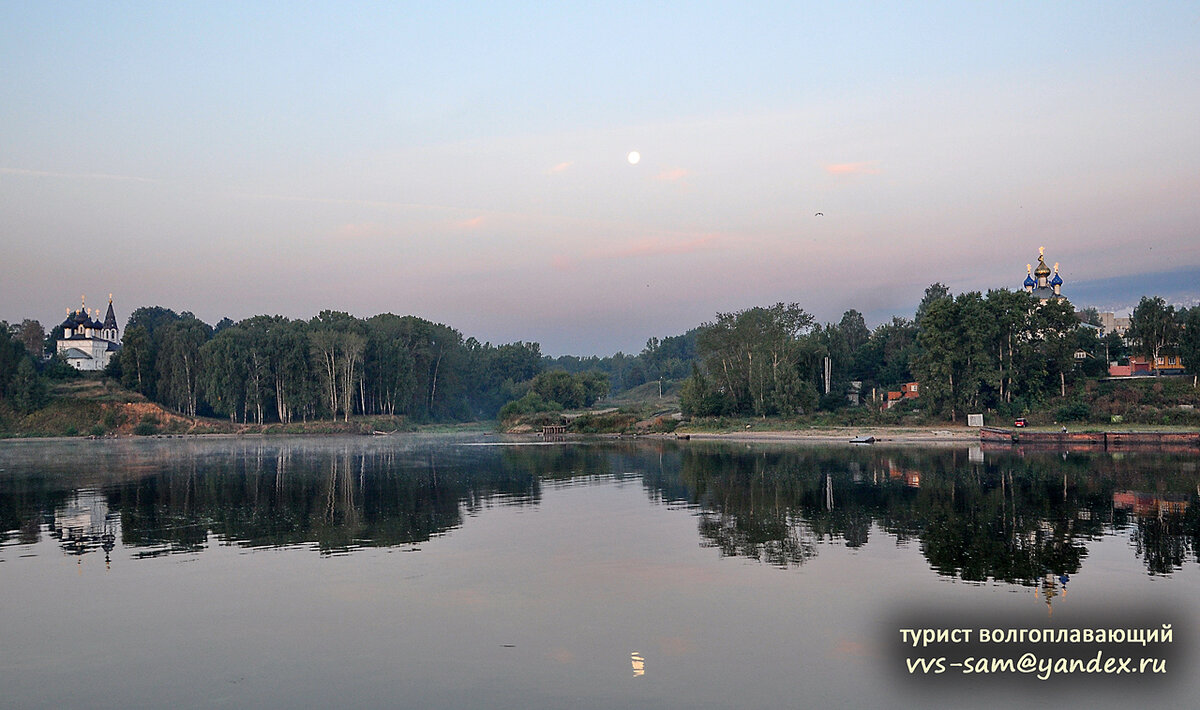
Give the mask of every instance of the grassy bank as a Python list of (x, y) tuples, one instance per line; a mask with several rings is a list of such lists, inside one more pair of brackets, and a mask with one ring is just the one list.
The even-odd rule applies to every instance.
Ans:
[[(966, 430), (966, 414), (961, 412), (954, 422), (929, 413), (920, 397), (883, 412), (872, 406), (850, 407), (791, 417), (737, 415), (680, 419), (678, 394), (668, 390), (659, 398), (655, 382), (600, 403), (595, 411), (530, 414), (501, 423), (502, 430), (514, 433), (539, 432), (544, 425), (565, 425), (570, 433), (624, 433), (728, 434), (738, 432), (789, 433), (862, 430), (893, 431)], [(1063, 425), (1074, 431), (1194, 431), (1200, 428), (1200, 390), (1193, 387), (1191, 378), (1165, 377), (1125, 380), (1099, 380), (1085, 382), (1067, 395), (1031, 406), (1016, 402), (1000, 411), (983, 411), (986, 426), (1011, 427), (1017, 417), (1025, 417), (1031, 430), (1059, 430)]]
[[(327, 419), (285, 424), (242, 424), (223, 419), (181, 416), (104, 378), (88, 377), (55, 384), (46, 406), (30, 414), (20, 414), (0, 403), (0, 437), (92, 436), (96, 437), (195, 434), (288, 435), (368, 434), (419, 431), (433, 433), (480, 433), (498, 430), (514, 433), (538, 433), (545, 425), (565, 425), (571, 434), (726, 434), (740, 432), (785, 433), (861, 430), (965, 430), (965, 414), (953, 423), (926, 413), (919, 398), (882, 412), (868, 405), (793, 417), (726, 416), (683, 419), (679, 413), (678, 391), (668, 383), (660, 397), (657, 383), (650, 383), (604, 401), (589, 411), (535, 413), (500, 422), (417, 425), (401, 416), (352, 416), (349, 421)], [(1011, 427), (1016, 416), (1025, 416), (1032, 430), (1057, 430), (1066, 425), (1071, 431), (1192, 431), (1200, 429), (1200, 390), (1193, 388), (1191, 378), (1164, 378), (1088, 381), (1064, 398), (1057, 398), (1033, 408), (1014, 405), (1005, 411), (984, 411), (986, 426)]]
[[(272, 435), (277, 434), (312, 434), (317, 435), (391, 433), (419, 429), (404, 417), (396, 416), (351, 417), (349, 421), (318, 420), (285, 424), (242, 424), (223, 419), (183, 416), (103, 378), (88, 377), (55, 384), (49, 393), (49, 403), (28, 415), (0, 408), (0, 437), (105, 437), (208, 434)], [(446, 425), (436, 425), (431, 430), (447, 429)]]
[(47, 405), (26, 415), (9, 410), (0, 413), (0, 436), (12, 437), (89, 436), (94, 437), (160, 433), (218, 433), (221, 425), (188, 419), (168, 411), (137, 394), (123, 389), (110, 380), (99, 378), (85, 378), (55, 384), (51, 389)]

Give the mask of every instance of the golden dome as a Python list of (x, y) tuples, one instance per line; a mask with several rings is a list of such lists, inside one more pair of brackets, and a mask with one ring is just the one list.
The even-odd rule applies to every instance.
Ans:
[(1039, 262), (1034, 274), (1036, 277), (1041, 278), (1050, 276), (1052, 270), (1045, 264), (1044, 257), (1044, 246), (1039, 249)]

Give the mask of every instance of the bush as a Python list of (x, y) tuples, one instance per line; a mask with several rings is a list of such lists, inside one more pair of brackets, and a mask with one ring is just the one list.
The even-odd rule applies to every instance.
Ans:
[(1091, 416), (1091, 409), (1089, 405), (1081, 401), (1077, 401), (1064, 405), (1057, 410), (1056, 417), (1057, 421), (1063, 422), (1074, 421), (1087, 421)]
[(820, 396), (818, 403), (818, 409), (825, 411), (834, 411), (849, 407), (849, 402), (845, 394), (836, 388), (827, 393)]
[(62, 355), (57, 353), (42, 365), (42, 373), (48, 380), (57, 382), (80, 379), (83, 377), (83, 373), (68, 364)]
[(562, 405), (553, 401), (546, 401), (536, 392), (531, 391), (519, 399), (506, 403), (500, 410), (498, 416), (501, 421), (518, 416), (542, 412), (557, 412), (563, 409)]
[(134, 428), (134, 435), (145, 436), (153, 435), (158, 433), (158, 418), (147, 413)]
[(531, 380), (530, 385), (532, 393), (536, 393), (547, 403), (553, 402), (570, 409), (589, 407), (610, 390), (607, 376), (597, 371), (591, 371), (575, 375), (562, 371), (554, 370), (540, 373)]

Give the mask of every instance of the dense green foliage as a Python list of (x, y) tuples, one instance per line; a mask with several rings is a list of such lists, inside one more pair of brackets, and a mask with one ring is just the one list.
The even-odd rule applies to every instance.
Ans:
[(846, 395), (850, 382), (860, 382), (865, 393), (871, 388), (893, 386), (912, 380), (910, 364), (915, 352), (917, 330), (912, 322), (898, 317), (869, 331), (861, 312), (848, 310), (837, 324), (819, 324), (797, 304), (779, 304), (723, 314), (698, 329), (698, 363), (681, 394), (681, 404), (686, 414), (705, 416), (739, 414), (787, 416), (810, 413), (817, 409), (838, 409), (850, 403)]
[(27, 414), (45, 405), (47, 398), (47, 381), (52, 375), (61, 373), (61, 361), (54, 359), (43, 361), (40, 357), (41, 343), (35, 338), (29, 337), (33, 329), (29, 327), (31, 323), (36, 324), (36, 335), (41, 333), (41, 326), (34, 321), (25, 320), (21, 325), (10, 327), (8, 323), (0, 321), (0, 401), (19, 414)]
[(815, 390), (803, 373), (812, 370), (815, 358), (820, 356), (819, 333), (807, 338), (800, 337), (812, 329), (813, 318), (796, 304), (778, 303), (769, 307), (757, 307), (733, 313), (718, 313), (716, 320), (702, 325), (696, 339), (705, 376), (690, 384), (681, 397), (685, 413), (712, 414), (739, 412), (766, 415), (803, 413)]
[(119, 353), (109, 370), (126, 386), (187, 415), (212, 414), (243, 422), (290, 422), (326, 418), (348, 420), (352, 414), (403, 415), (418, 421), (443, 421), (493, 417), (504, 403), (517, 396), (518, 384), (533, 379), (543, 368), (537, 343), (515, 343), (497, 346), (466, 338), (453, 328), (414, 317), (383, 314), (364, 320), (340, 312), (324, 311), (307, 322), (276, 316), (257, 316), (235, 323), (226, 319), (214, 329), (189, 314), (156, 307), (137, 309), (132, 315)]
[[(953, 295), (943, 284), (929, 286), (912, 322), (898, 317), (869, 332), (858, 311), (847, 311), (837, 324), (817, 324), (796, 304), (749, 309), (719, 316), (697, 330), (697, 362), (680, 395), (685, 413), (706, 416), (745, 415), (794, 415), (846, 407), (855, 391), (865, 398), (915, 380), (920, 386), (919, 406), (932, 415), (957, 421), (965, 411), (998, 411), (1007, 415), (1026, 412), (1054, 399), (1066, 400), (1082, 381), (1106, 376), (1108, 362), (1128, 355), (1127, 341), (1114, 333), (1101, 340), (1098, 328), (1082, 324), (1069, 302), (1053, 300), (1042, 303), (1024, 291), (994, 290)], [(1129, 344), (1134, 352), (1152, 356), (1178, 352), (1190, 368), (1200, 361), (1200, 307), (1178, 312), (1160, 299), (1144, 299), (1133, 315)], [(1087, 419), (1087, 407), (1077, 403), (1060, 404), (1063, 420)], [(1083, 313), (1084, 319), (1098, 320), (1098, 314)]]
[[(366, 415), (403, 416), (415, 421), (476, 420), (589, 407), (605, 396), (652, 383), (677, 391), (685, 414), (704, 416), (796, 416), (845, 409), (853, 400), (881, 402), (885, 392), (919, 381), (920, 399), (905, 405), (927, 417), (957, 420), (966, 411), (999, 411), (1006, 416), (1050, 410), (1060, 422), (1130, 414), (1147, 417), (1080, 385), (1106, 376), (1108, 362), (1135, 355), (1151, 358), (1177, 354), (1193, 376), (1200, 367), (1200, 307), (1176, 309), (1160, 298), (1144, 298), (1133, 312), (1129, 334), (1098, 337), (1098, 328), (1079, 324), (1100, 320), (1094, 309), (1077, 315), (1065, 300), (1042, 303), (1023, 291), (994, 290), (953, 295), (943, 284), (932, 284), (911, 320), (900, 317), (869, 330), (861, 313), (849, 309), (837, 323), (819, 323), (798, 304), (778, 304), (723, 314), (681, 335), (650, 339), (638, 355), (543, 357), (537, 342), (496, 345), (464, 337), (451, 327), (412, 316), (379, 315), (366, 319), (328, 310), (307, 321), (263, 315), (211, 327), (191, 314), (160, 307), (137, 308), (127, 323), (121, 349), (106, 372), (124, 386), (183, 414), (226, 417), (234, 422), (288, 423)], [(37, 321), (0, 327), (0, 402), (9, 414), (25, 415), (46, 405), (49, 381), (80, 376), (59, 357), (49, 357), (62, 326), (47, 334)]]
[(1053, 393), (1064, 397), (1067, 380), (1073, 381), (1081, 374), (1073, 356), (1078, 348), (1095, 353), (1096, 343), (1085, 340), (1092, 330), (1081, 328), (1069, 302), (1052, 300), (1042, 303), (1023, 291), (992, 290), (985, 297), (978, 292), (940, 296), (928, 300), (925, 311), (917, 323), (919, 351), (913, 361), (914, 374), (921, 384), (921, 395), (927, 406), (954, 419), (965, 410), (1006, 409), (1015, 402), (1024, 406), (1043, 401)]
[(624, 392), (649, 382), (666, 382), (682, 380), (690, 375), (692, 366), (696, 359), (696, 345), (699, 329), (693, 329), (681, 335), (662, 338), (650, 337), (645, 347), (638, 355), (629, 355), (619, 352), (612, 356), (600, 357), (595, 356), (581, 357), (569, 355), (543, 359), (546, 370), (562, 370), (570, 373), (599, 372), (607, 375), (612, 393)]
[(1159, 297), (1149, 298), (1143, 297), (1132, 313), (1129, 336), (1136, 344), (1136, 353), (1151, 360), (1157, 359), (1167, 349), (1178, 342), (1179, 325), (1175, 308)]
[(1178, 348), (1180, 356), (1188, 372), (1192, 374), (1194, 383), (1198, 374), (1200, 374), (1200, 305), (1190, 309), (1182, 319)]

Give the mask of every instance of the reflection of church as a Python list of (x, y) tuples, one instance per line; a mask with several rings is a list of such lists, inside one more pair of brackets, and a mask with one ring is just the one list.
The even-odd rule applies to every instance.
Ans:
[(1027, 276), (1023, 284), (1024, 290), (1038, 298), (1040, 302), (1044, 303), (1050, 300), (1056, 300), (1065, 299), (1061, 292), (1063, 281), (1058, 272), (1059, 266), (1056, 262), (1053, 271), (1047, 266), (1044, 260), (1044, 247), (1039, 247), (1038, 265), (1035, 271), (1031, 265), (1027, 264)]
[(1186, 512), (1189, 505), (1189, 496), (1185, 494), (1157, 494), (1138, 491), (1121, 491), (1113, 493), (1112, 499), (1114, 510), (1132, 511), (1135, 516), (1142, 517), (1161, 517), (1165, 515), (1182, 515)]
[(889, 478), (895, 480), (902, 480), (907, 486), (915, 488), (920, 487), (921, 473), (915, 470), (900, 468), (892, 459), (888, 459), (887, 462)]
[(99, 371), (106, 368), (113, 353), (120, 349), (119, 332), (110, 294), (107, 312), (103, 322), (98, 321), (99, 312), (97, 308), (94, 314), (86, 307), (82, 299), (80, 310), (72, 312), (69, 308), (66, 320), (62, 323), (63, 335), (57, 342), (57, 352), (63, 356), (70, 365), (76, 369), (86, 371)]
[(1040, 583), (1034, 583), (1034, 596), (1043, 600), (1047, 608), (1047, 615), (1052, 617), (1054, 599), (1060, 596), (1065, 598), (1067, 593), (1067, 586), (1071, 576), (1064, 572), (1057, 575), (1050, 573), (1045, 574)]
[(116, 544), (116, 514), (110, 513), (105, 497), (98, 494), (86, 492), (80, 492), (70, 501), (56, 510), (50, 529), (51, 536), (58, 539), (64, 551), (69, 555), (81, 556), (98, 548), (104, 550), (106, 567), (110, 562), (110, 555)]

